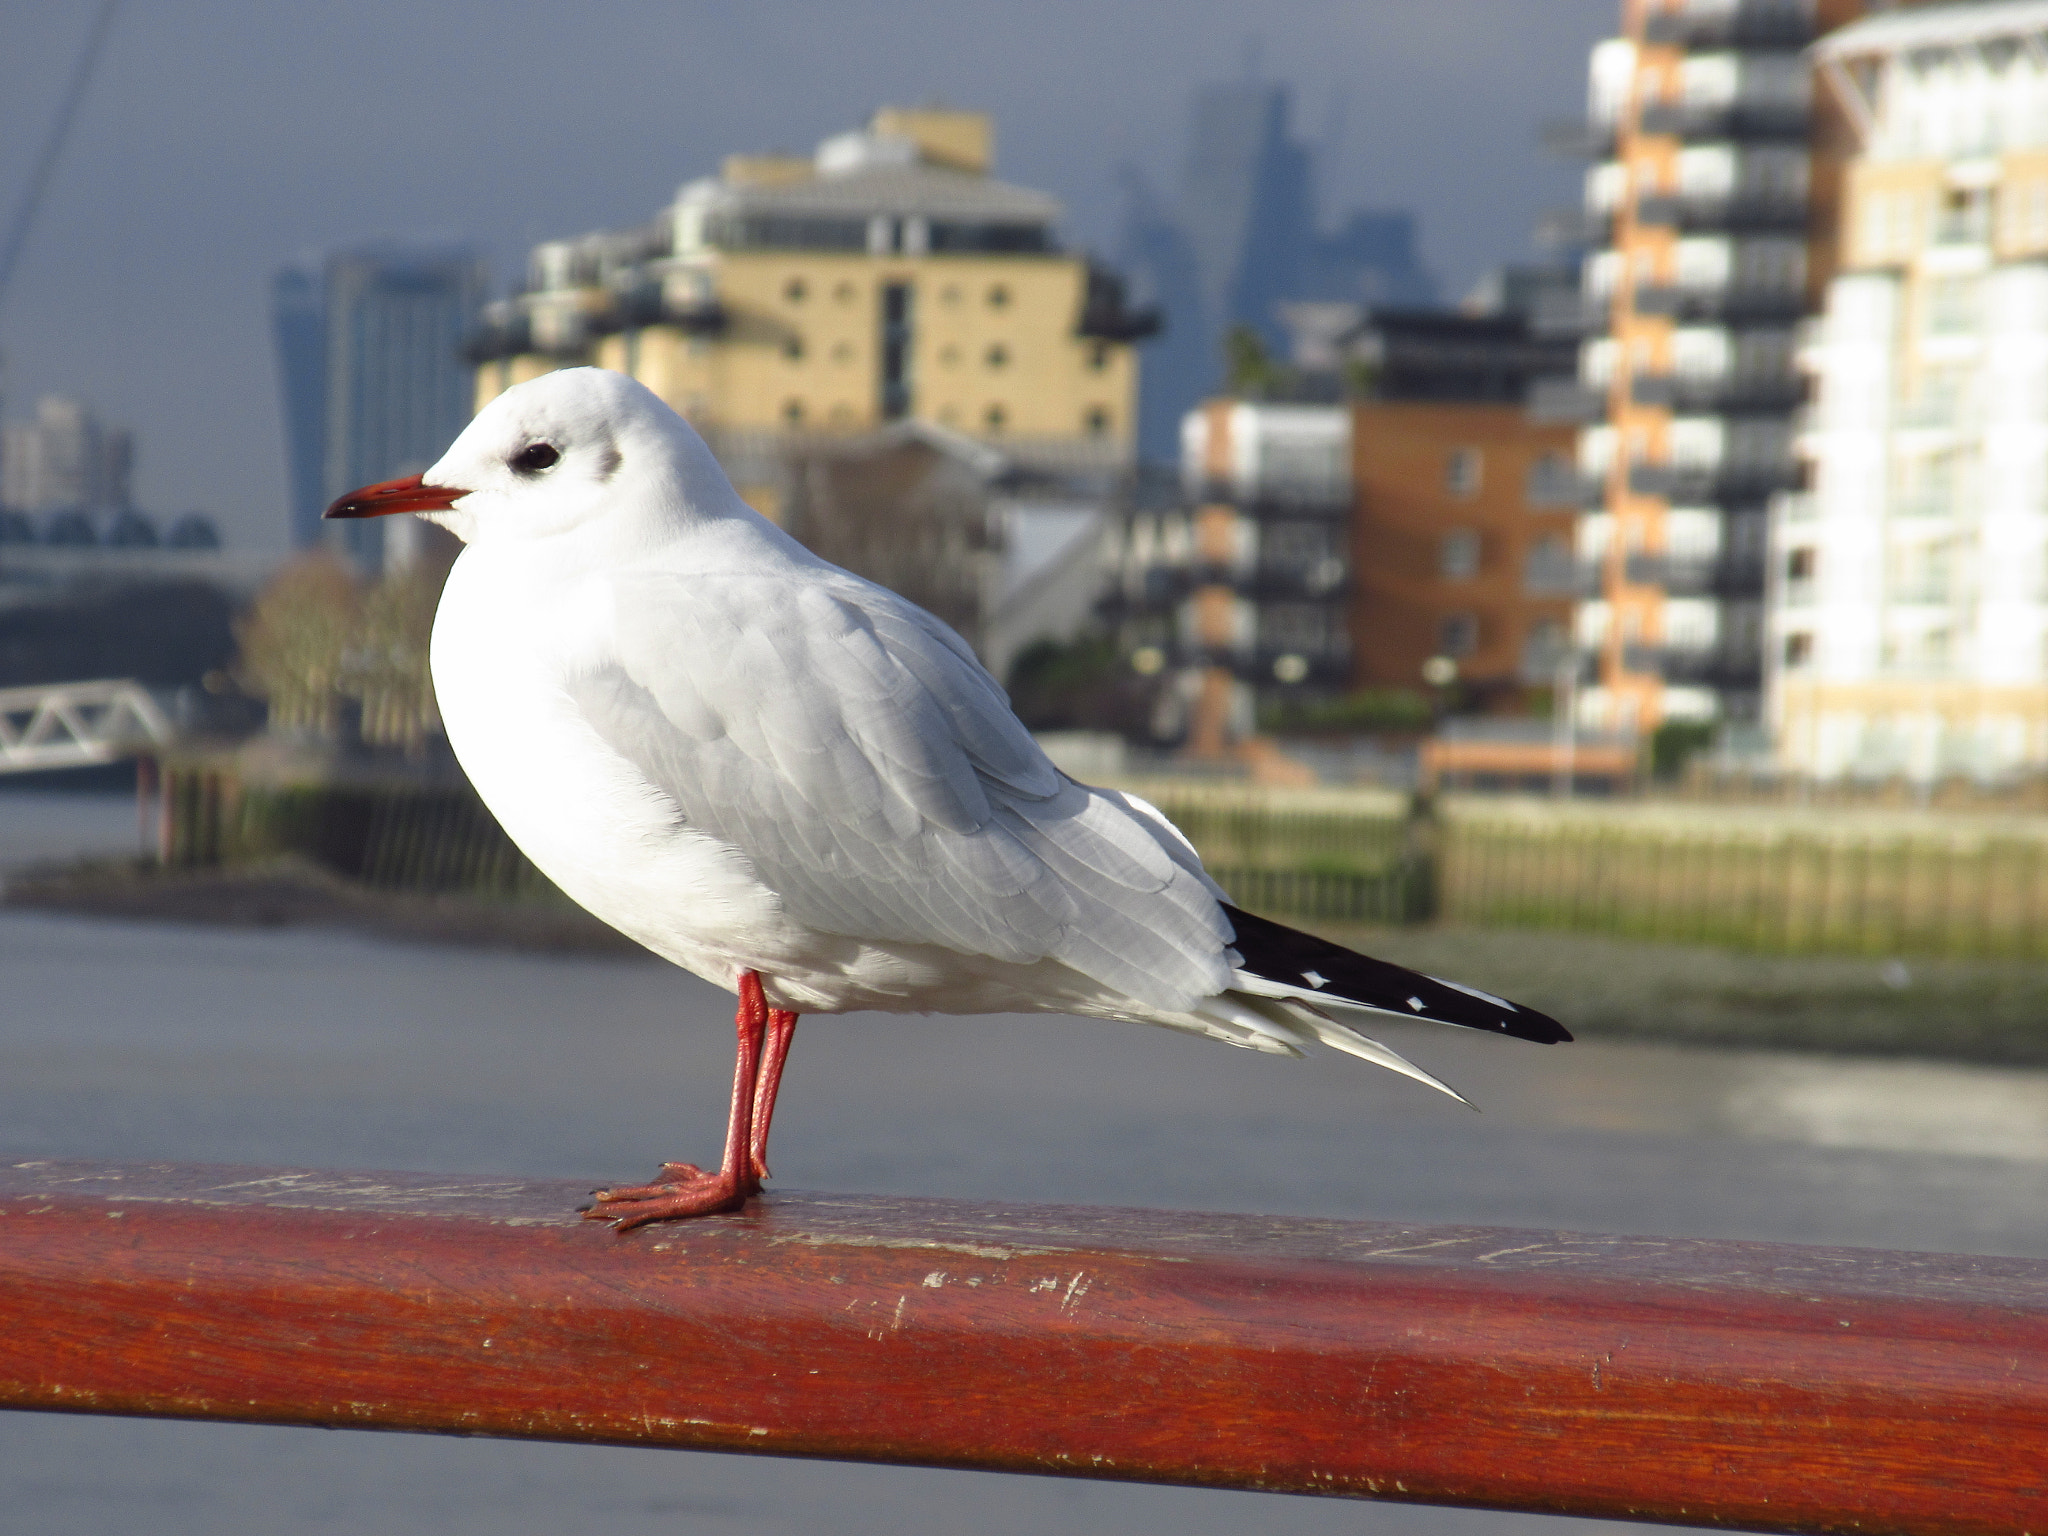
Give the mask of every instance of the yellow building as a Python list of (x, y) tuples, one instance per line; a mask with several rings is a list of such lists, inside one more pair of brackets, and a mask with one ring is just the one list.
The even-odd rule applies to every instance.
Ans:
[(864, 129), (827, 139), (813, 157), (731, 156), (718, 177), (689, 182), (650, 226), (542, 244), (533, 251), (525, 291), (490, 308), (475, 346), (478, 406), (513, 384), (558, 367), (591, 363), (635, 376), (700, 428), (746, 496), (771, 517), (779, 514), (786, 450), (802, 439), (867, 433), (905, 419), (921, 419), (997, 445), (1018, 464), (1113, 470), (1132, 456), (1138, 370), (1132, 344), (1157, 326), (1154, 316), (1128, 309), (1118, 276), (1056, 243), (1057, 201), (992, 178), (991, 121), (980, 113), (883, 108)]

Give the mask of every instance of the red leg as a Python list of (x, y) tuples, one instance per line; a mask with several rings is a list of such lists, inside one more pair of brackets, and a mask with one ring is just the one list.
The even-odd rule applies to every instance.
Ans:
[(754, 1105), (769, 1014), (757, 972), (747, 971), (741, 977), (735, 1022), (737, 1041), (735, 1072), (724, 1157), (718, 1174), (705, 1174), (694, 1165), (665, 1163), (653, 1184), (594, 1191), (592, 1204), (584, 1209), (585, 1218), (610, 1221), (621, 1232), (650, 1222), (736, 1210), (760, 1187), (752, 1169)]
[(750, 1167), (756, 1192), (761, 1180), (769, 1176), (766, 1152), (779, 1087), (798, 1017), (796, 1012), (770, 1009), (768, 1013), (764, 1048), (753, 1100), (750, 1154)]

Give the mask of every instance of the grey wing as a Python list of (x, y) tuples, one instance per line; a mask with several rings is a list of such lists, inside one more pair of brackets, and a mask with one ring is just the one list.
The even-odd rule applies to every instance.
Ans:
[(1228, 928), (1208, 879), (1185, 841), (1117, 795), (1076, 785), (1053, 768), (963, 642), (931, 615), (854, 577), (822, 581), (807, 577), (636, 575), (615, 582), (616, 657), (571, 681), (574, 700), (602, 737), (675, 803), (680, 820), (742, 850), (792, 918), (823, 931), (869, 941), (932, 944), (1021, 964), (1052, 957), (1153, 1007), (1177, 1010), (1228, 985)]

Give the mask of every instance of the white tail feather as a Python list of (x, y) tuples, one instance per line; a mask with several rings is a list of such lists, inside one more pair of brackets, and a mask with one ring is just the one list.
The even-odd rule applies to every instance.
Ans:
[(1384, 1045), (1337, 1018), (1333, 1013), (1360, 1013), (1394, 1017), (1400, 1016), (1300, 987), (1277, 982), (1239, 970), (1234, 976), (1235, 990), (1249, 1006), (1284, 1014), (1306, 1025), (1323, 1044), (1384, 1067), (1433, 1088), (1470, 1107), (1475, 1107), (1454, 1089)]

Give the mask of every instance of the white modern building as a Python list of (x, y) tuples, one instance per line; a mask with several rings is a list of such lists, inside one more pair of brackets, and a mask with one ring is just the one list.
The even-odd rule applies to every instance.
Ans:
[(1842, 189), (1842, 266), (1800, 351), (1816, 388), (1799, 447), (1810, 465), (1810, 492), (1782, 497), (1775, 506), (1768, 610), (1768, 709), (1784, 762), (1818, 778), (1996, 779), (2048, 767), (2048, 0), (2009, 0), (1883, 12), (1822, 39), (1813, 53), (1860, 141)]

